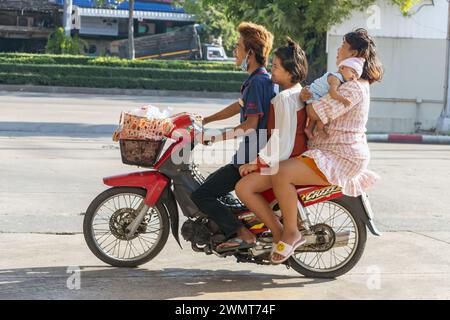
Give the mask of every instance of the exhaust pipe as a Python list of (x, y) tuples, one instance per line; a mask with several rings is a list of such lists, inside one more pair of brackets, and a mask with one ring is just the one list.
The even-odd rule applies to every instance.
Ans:
[(334, 247), (343, 247), (348, 245), (351, 232), (347, 230), (345, 230), (335, 234), (335, 242)]

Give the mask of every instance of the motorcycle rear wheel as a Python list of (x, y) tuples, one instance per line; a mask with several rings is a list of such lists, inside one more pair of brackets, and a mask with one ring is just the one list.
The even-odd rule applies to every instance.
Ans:
[[(339, 253), (348, 255), (338, 263), (337, 257), (340, 256), (334, 253), (335, 247), (333, 247), (327, 251), (323, 252), (301, 253), (295, 253), (287, 262), (295, 271), (309, 278), (336, 278), (350, 271), (359, 261), (364, 251), (367, 238), (367, 229), (365, 224), (360, 217), (366, 213), (357, 211), (358, 209), (353, 206), (349, 198), (345, 196), (311, 206), (310, 210), (314, 210), (313, 206), (318, 209), (328, 206), (333, 210), (338, 210), (339, 215), (344, 215), (345, 221), (349, 220), (351, 224), (350, 228), (354, 237), (351, 241), (354, 247), (347, 249), (350, 250)], [(322, 212), (317, 211), (316, 215), (319, 218), (312, 224), (332, 224), (326, 220), (322, 221)], [(337, 223), (338, 227), (334, 226), (332, 231), (336, 232), (342, 227), (341, 223)], [(309, 255), (313, 257), (309, 262), (305, 255)], [(329, 266), (326, 265), (329, 260), (332, 261)]]

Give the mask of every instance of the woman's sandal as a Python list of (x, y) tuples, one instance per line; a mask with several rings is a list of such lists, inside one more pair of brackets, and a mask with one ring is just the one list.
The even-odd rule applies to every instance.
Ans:
[[(297, 248), (306, 243), (306, 239), (302, 236), (296, 240), (293, 245), (290, 245), (282, 241), (279, 241), (276, 247), (275, 251), (272, 252), (271, 257), (271, 263), (274, 264), (280, 264), (284, 262), (290, 258)], [(274, 255), (275, 253), (283, 257), (283, 258), (278, 260), (274, 260)]]
[(272, 243), (272, 245), (271, 252), (269, 257), (270, 257), (271, 260), (272, 258), (272, 257), (276, 250), (277, 246), (278, 243)]

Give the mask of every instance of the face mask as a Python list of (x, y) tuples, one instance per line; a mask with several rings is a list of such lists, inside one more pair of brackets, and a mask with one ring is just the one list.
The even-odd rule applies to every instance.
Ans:
[(243, 71), (247, 72), (249, 66), (248, 63), (248, 57), (250, 53), (250, 51), (249, 51), (244, 59), (241, 64), (240, 67)]

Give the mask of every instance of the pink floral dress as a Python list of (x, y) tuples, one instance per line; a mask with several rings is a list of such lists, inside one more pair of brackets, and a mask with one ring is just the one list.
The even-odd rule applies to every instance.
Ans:
[(328, 135), (316, 135), (308, 143), (309, 150), (302, 155), (313, 158), (317, 166), (327, 178), (330, 183), (341, 187), (344, 194), (351, 196), (357, 196), (362, 194), (377, 181), (378, 175), (367, 169), (370, 158), (370, 153), (365, 132), (368, 118), (370, 102), (370, 91), (368, 82), (351, 81), (343, 84), (339, 89), (339, 93), (351, 101), (351, 105), (347, 107), (343, 104), (327, 95), (312, 103), (313, 108), (327, 128)]

